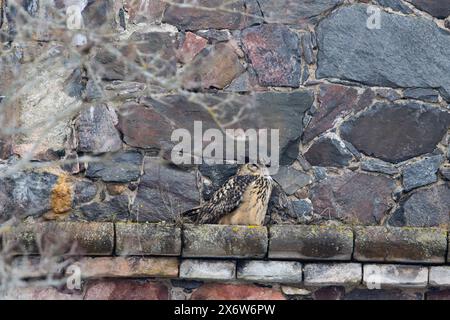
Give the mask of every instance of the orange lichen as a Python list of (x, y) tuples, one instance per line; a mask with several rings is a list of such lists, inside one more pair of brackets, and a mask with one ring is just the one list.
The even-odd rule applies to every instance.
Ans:
[(58, 180), (52, 191), (51, 196), (51, 207), (53, 212), (57, 214), (61, 214), (70, 211), (72, 207), (72, 187), (65, 175), (60, 175)]

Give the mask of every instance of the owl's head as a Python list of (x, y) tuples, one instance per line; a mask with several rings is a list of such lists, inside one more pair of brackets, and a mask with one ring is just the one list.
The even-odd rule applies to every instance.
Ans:
[(250, 164), (246, 164), (242, 165), (238, 171), (237, 175), (243, 175), (262, 176), (267, 176), (269, 175), (269, 171), (266, 167), (265, 165), (248, 163)]

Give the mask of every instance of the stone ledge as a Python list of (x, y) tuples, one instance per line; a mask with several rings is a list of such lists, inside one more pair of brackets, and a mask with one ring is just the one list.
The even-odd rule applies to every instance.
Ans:
[(80, 222), (44, 222), (42, 223), (23, 223), (3, 232), (2, 237), (3, 250), (11, 254), (19, 255), (24, 254), (30, 254), (50, 256), (76, 255), (95, 256), (108, 256), (113, 254), (114, 240), (114, 225), (111, 223), (102, 223), (92, 222), (88, 223)]
[(183, 257), (224, 258), (264, 258), (267, 251), (268, 239), (267, 228), (263, 227), (250, 226), (212, 225), (186, 225), (183, 231), (184, 235), (184, 240)]
[(353, 232), (351, 228), (347, 227), (323, 226), (291, 225), (270, 226), (270, 231), (269, 258), (274, 259), (293, 259), (316, 260), (324, 260), (345, 261), (351, 259), (353, 248)]
[(186, 279), (205, 280), (234, 280), (236, 277), (236, 261), (211, 260), (191, 259), (186, 259), (181, 262), (180, 267), (180, 278)]
[(437, 266), (433, 267), (430, 267), (429, 274), (429, 284), (430, 286), (439, 287), (449, 287), (450, 285), (450, 267), (448, 266)]
[(116, 223), (116, 246), (115, 253), (118, 255), (149, 255), (172, 256), (179, 256), (181, 252), (181, 229), (170, 225), (139, 223)]
[(288, 283), (302, 283), (302, 265), (300, 262), (284, 261), (239, 261), (237, 267), (237, 279), (241, 280), (252, 281)]
[(82, 278), (143, 278), (148, 277), (171, 278), (178, 278), (179, 264), (178, 258), (156, 258), (134, 257), (100, 257), (98, 258), (85, 258), (75, 263), (80, 267)]
[(420, 263), (444, 263), (447, 249), (447, 231), (436, 228), (397, 228), (375, 227), (357, 227), (355, 230), (355, 238), (354, 259), (358, 261), (385, 262)]
[(369, 264), (364, 266), (364, 278), (363, 280), (365, 285), (372, 289), (379, 289), (387, 287), (404, 287), (425, 288), (428, 283), (428, 268), (420, 266), (398, 265), (377, 265)]
[(304, 284), (312, 286), (324, 286), (347, 285), (357, 285), (361, 283), (362, 279), (362, 265), (358, 263), (316, 263), (312, 264), (306, 264), (304, 267)]

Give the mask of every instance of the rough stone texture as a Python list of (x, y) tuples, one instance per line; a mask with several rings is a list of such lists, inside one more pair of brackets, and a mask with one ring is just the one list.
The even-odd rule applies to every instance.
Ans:
[(436, 266), (434, 267), (430, 267), (429, 274), (429, 282), (430, 286), (442, 287), (446, 287), (450, 286), (450, 267), (442, 266)]
[(315, 112), (309, 124), (306, 128), (302, 139), (306, 142), (309, 142), (315, 137), (333, 127), (334, 124), (338, 118), (342, 118), (353, 112), (356, 112), (370, 105), (373, 98), (373, 92), (370, 90), (365, 90), (367, 91), (358, 98), (358, 92), (355, 88), (332, 84), (322, 84), (320, 88), (318, 99), (319, 107), (316, 113)]
[(76, 124), (78, 143), (78, 151), (98, 153), (113, 152), (120, 150), (122, 146), (122, 142), (119, 133), (115, 127), (118, 121), (117, 116), (114, 110), (105, 105), (101, 104), (102, 105), (93, 105), (82, 110)]
[(349, 227), (341, 226), (307, 226), (281, 225), (270, 227), (270, 239), (268, 256), (272, 259), (293, 259), (316, 260), (350, 260), (353, 248), (353, 232)]
[[(204, 94), (193, 95), (190, 100), (184, 95), (171, 95), (154, 99), (143, 99), (140, 104), (132, 103), (124, 105), (120, 110), (119, 127), (124, 136), (124, 141), (134, 147), (169, 150), (174, 144), (170, 139), (174, 129), (183, 128), (193, 132), (194, 121), (202, 121), (203, 130), (219, 128), (208, 111), (212, 112), (220, 124), (234, 123), (234, 125), (227, 125), (226, 128), (232, 129), (236, 128), (243, 129), (279, 129), (280, 154), (284, 154), (289, 147), (298, 145), (298, 141), (303, 131), (302, 120), (305, 112), (312, 106), (314, 99), (312, 92), (307, 90), (300, 90), (288, 93), (274, 92), (255, 93), (251, 95), (244, 95), (222, 94), (218, 95)], [(212, 110), (218, 104), (223, 104), (225, 108), (219, 113)], [(204, 147), (208, 144), (204, 141)], [(276, 114), (272, 110), (277, 110)]]
[(59, 177), (51, 173), (45, 172), (19, 171), (8, 177), (1, 179), (3, 192), (2, 193), (10, 202), (9, 206), (7, 203), (4, 214), (11, 215), (21, 218), (29, 216), (39, 216), (47, 212), (52, 210), (52, 201), (51, 203), (52, 191), (56, 185)]
[(3, 248), (8, 248), (11, 253), (22, 254), (38, 254), (51, 256), (70, 255), (92, 255), (96, 256), (111, 255), (113, 251), (114, 241), (114, 227), (112, 223), (97, 223), (93, 222), (89, 223), (65, 222), (49, 222), (45, 223), (23, 223), (7, 231), (3, 235)]
[[(151, 82), (158, 84), (158, 82), (165, 81), (176, 74), (176, 47), (177, 49), (176, 35), (171, 32), (164, 32), (160, 30), (153, 31), (150, 27), (149, 32), (142, 33), (138, 32), (133, 33), (125, 44), (119, 47), (108, 48), (107, 46), (98, 49), (96, 54), (92, 62), (92, 66), (97, 75), (102, 79), (110, 81), (115, 80), (121, 80)], [(146, 73), (151, 73), (151, 77), (147, 77)]]
[(87, 300), (168, 300), (168, 290), (167, 286), (158, 282), (144, 281), (138, 280), (112, 279), (110, 280), (101, 280), (88, 282), (84, 299)]
[(397, 228), (375, 227), (364, 227), (366, 228), (357, 227), (355, 230), (355, 245), (353, 257), (358, 261), (388, 262), (427, 263), (441, 263), (445, 262), (445, 258), (447, 245), (447, 233), (445, 230), (436, 228)]
[(116, 240), (115, 253), (118, 255), (151, 255), (174, 256), (180, 255), (181, 251), (181, 230), (176, 227), (168, 225), (150, 224), (120, 223), (116, 223)]
[[(317, 78), (323, 78), (330, 77), (356, 81), (371, 85), (389, 87), (406, 87), (441, 88), (441, 93), (450, 100), (450, 81), (447, 75), (450, 71), (450, 63), (445, 54), (450, 48), (450, 34), (442, 31), (435, 23), (428, 19), (402, 16), (381, 11), (380, 16), (382, 27), (378, 29), (371, 29), (366, 27), (368, 17), (366, 5), (352, 5), (338, 10), (320, 23), (317, 31), (319, 45)], [(356, 39), (365, 39), (365, 41), (356, 41)], [(399, 28), (406, 32), (398, 32)], [(433, 56), (433, 62), (428, 58)]]
[(302, 266), (300, 262), (280, 261), (244, 261), (238, 262), (237, 269), (237, 279), (242, 279), (240, 280), (259, 282), (257, 281), (266, 282), (295, 283), (300, 283), (302, 280)]
[(385, 176), (376, 176), (371, 174), (351, 172), (347, 170), (343, 174), (335, 176), (329, 176), (312, 187), (310, 193), (310, 197), (314, 208), (314, 212), (326, 218), (333, 218), (366, 225), (375, 225), (380, 223), (386, 214), (393, 205), (393, 201), (391, 195), (395, 188), (394, 180)]
[[(427, 153), (431, 153), (442, 138), (450, 125), (450, 113), (443, 109), (434, 107), (430, 105), (422, 105), (411, 102), (404, 104), (396, 104), (378, 103), (368, 110), (357, 117), (345, 122), (341, 127), (341, 134), (343, 138), (351, 143), (360, 151), (367, 155), (391, 162), (396, 163)], [(407, 136), (404, 132), (408, 132)]]
[(195, 172), (184, 171), (179, 169), (170, 167), (157, 158), (146, 158), (144, 162), (144, 174), (141, 178), (138, 189), (137, 195), (132, 208), (132, 220), (139, 222), (146, 221), (150, 222), (169, 221), (175, 220), (183, 212), (195, 207), (199, 204), (200, 196), (197, 185)]
[(443, 155), (438, 155), (436, 156), (428, 157), (420, 160), (416, 162), (406, 165), (403, 171), (403, 184), (405, 191), (409, 191), (415, 188), (430, 184), (437, 181), (437, 172), (440, 166), (443, 161)]
[(399, 173), (399, 171), (395, 166), (390, 163), (377, 159), (366, 158), (361, 161), (361, 169), (365, 171), (372, 172), (376, 172), (383, 173), (389, 175), (395, 175)]
[(281, 292), (276, 289), (247, 284), (206, 284), (194, 291), (190, 300), (261, 300), (285, 300), (285, 299)]
[[(36, 155), (49, 149), (58, 150), (64, 150), (69, 133), (70, 111), (81, 107), (81, 102), (76, 97), (72, 97), (64, 91), (65, 81), (72, 73), (72, 68), (64, 63), (63, 59), (53, 59), (51, 65), (43, 58), (47, 55), (44, 48), (51, 50), (47, 47), (37, 47), (35, 51), (36, 57), (42, 57), (26, 65), (22, 65), (20, 70), (13, 71), (12, 76), (19, 82), (12, 82), (11, 93), (14, 97), (12, 107), (18, 111), (17, 120), (17, 127), (18, 131), (14, 139), (14, 153), (23, 155)], [(52, 117), (53, 121), (49, 122), (49, 115), (66, 115), (62, 117)], [(9, 66), (14, 70), (16, 66)], [(21, 55), (18, 51), (16, 54)]]
[(154, 0), (150, 1), (146, 0), (136, 0), (134, 1), (127, 1), (123, 4), (129, 14), (129, 21), (133, 23), (139, 23), (143, 22), (152, 23), (156, 23), (161, 22), (162, 16), (165, 9), (167, 5), (164, 1), (160, 0)]
[(174, 278), (178, 277), (178, 271), (179, 263), (177, 258), (163, 258), (125, 257), (97, 257), (95, 258), (84, 258), (76, 263), (81, 269), (81, 277), (86, 278), (134, 278), (155, 277), (162, 278), (167, 277)]
[[(129, 197), (126, 195), (119, 195), (110, 199), (106, 201), (100, 202), (93, 202), (89, 204), (80, 207), (81, 214), (80, 218), (89, 221), (111, 221), (109, 222), (124, 221), (129, 218)], [(72, 214), (73, 219), (77, 220), (78, 214)]]
[(428, 282), (428, 268), (419, 266), (391, 265), (373, 265), (369, 264), (363, 266), (364, 279), (363, 280), (364, 284), (371, 288), (398, 287), (408, 287), (423, 288), (427, 286)]
[(264, 0), (259, 1), (266, 22), (273, 23), (282, 23), (295, 26), (298, 25), (302, 25), (309, 21), (314, 22), (316, 21), (318, 16), (327, 11), (330, 10), (342, 2), (341, 0), (327, 0), (311, 1), (303, 0), (299, 1), (291, 0), (282, 0), (278, 1)]
[(89, 163), (86, 173), (86, 176), (90, 178), (98, 178), (106, 182), (111, 182), (124, 183), (137, 180), (140, 176), (142, 163), (143, 163), (143, 157), (141, 153), (133, 151), (126, 152), (122, 152), (109, 156), (102, 157), (95, 162)]
[[(259, 9), (255, 0), (240, 0), (225, 4), (225, 9), (218, 8), (224, 4), (219, 0), (202, 0), (198, 1), (190, 0), (177, 0), (168, 7), (164, 13), (163, 22), (174, 25), (183, 30), (219, 29), (241, 29), (261, 21)], [(177, 3), (184, 4), (184, 6), (177, 5)]]
[(332, 135), (325, 135), (327, 136), (320, 137), (307, 151), (304, 155), (306, 159), (310, 164), (314, 166), (331, 167), (343, 167), (348, 165), (353, 158), (352, 154), (348, 151), (344, 143)]
[(182, 84), (185, 89), (190, 89), (213, 88), (222, 89), (228, 85), (239, 75), (245, 70), (243, 65), (240, 63), (239, 58), (235, 50), (231, 44), (222, 42), (210, 47), (206, 48), (201, 51), (194, 60), (183, 68), (181, 78)]
[(292, 32), (285, 26), (266, 24), (249, 28), (243, 31), (242, 36), (242, 40), (244, 48), (258, 77), (260, 85), (265, 86), (279, 86), (298, 87), (300, 84), (300, 55), (299, 40), (296, 34)]
[(312, 183), (312, 178), (306, 173), (287, 166), (283, 166), (279, 168), (279, 169), (276, 175), (272, 177), (278, 182), (286, 194), (290, 195), (294, 194), (297, 190), (302, 188)]
[(359, 285), (362, 279), (362, 268), (361, 264), (355, 263), (346, 263), (338, 264), (306, 264), (304, 267), (304, 284), (308, 286), (319, 286), (342, 285)]
[(207, 46), (208, 40), (191, 32), (186, 32), (183, 42), (177, 52), (177, 56), (179, 61), (183, 63), (187, 63), (193, 60), (197, 55), (199, 53)]
[(409, 88), (404, 91), (404, 97), (412, 99), (420, 100), (428, 102), (434, 102), (434, 103), (438, 102), (439, 98), (439, 93), (435, 90), (431, 89), (415, 88)]
[(439, 226), (444, 227), (448, 226), (449, 220), (450, 194), (450, 187), (447, 183), (440, 185), (434, 185), (430, 188), (417, 190), (408, 197), (402, 201), (400, 207), (389, 220), (390, 225), (399, 227), (403, 226), (424, 227), (435, 227)]
[(82, 179), (84, 180), (77, 180), (74, 184), (73, 205), (75, 206), (92, 201), (95, 197), (98, 191), (98, 188), (96, 184), (87, 179)]
[(427, 12), (433, 16), (439, 18), (445, 18), (450, 15), (450, 4), (445, 0), (407, 0), (417, 7), (419, 9)]
[(202, 225), (198, 226), (192, 225), (185, 225), (183, 233), (184, 244), (183, 251), (183, 256), (188, 257), (245, 258), (263, 258), (267, 252), (268, 238), (266, 227), (245, 226), (209, 225)]
[(443, 166), (445, 167), (441, 167), (439, 171), (445, 180), (450, 181), (450, 166)]
[(311, 201), (308, 199), (302, 199), (300, 200), (295, 200), (291, 202), (292, 205), (293, 217), (299, 219), (299, 221), (304, 222), (308, 221), (312, 218), (313, 208)]
[(406, 14), (409, 14), (413, 12), (413, 10), (412, 10), (400, 0), (378, 0), (377, 2), (381, 5)]
[(236, 262), (232, 261), (199, 260), (187, 259), (181, 262), (180, 267), (180, 278), (190, 279), (205, 280), (231, 280), (235, 279), (236, 275)]

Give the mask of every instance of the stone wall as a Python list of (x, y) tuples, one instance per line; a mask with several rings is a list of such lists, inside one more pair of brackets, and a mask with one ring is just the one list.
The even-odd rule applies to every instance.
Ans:
[[(337, 0), (308, 1), (296, 0), (237, 0), (222, 6), (222, 1), (140, 0), (78, 1), (2, 0), (0, 14), (0, 228), (22, 222), (37, 224), (49, 221), (115, 223), (116, 241), (121, 223), (138, 222), (170, 224), (179, 221), (180, 214), (206, 200), (237, 170), (237, 164), (176, 166), (170, 163), (171, 133), (178, 128), (193, 130), (194, 121), (202, 121), (204, 128), (272, 128), (280, 130), (281, 168), (274, 177), (278, 184), (273, 193), (266, 219), (272, 245), (259, 252), (266, 242), (242, 245), (238, 237), (231, 236), (227, 258), (233, 259), (250, 249), (259, 251), (245, 258), (266, 260), (269, 268), (292, 270), (277, 263), (270, 267), (271, 259), (308, 260), (315, 252), (308, 226), (349, 229), (348, 233), (326, 233), (320, 246), (332, 250), (336, 240), (343, 251), (324, 259), (330, 262), (347, 261), (361, 272), (361, 262), (416, 263), (421, 277), (426, 262), (445, 264), (446, 240), (430, 238), (426, 231), (437, 228), (446, 234), (450, 216), (450, 58), (450, 3), (446, 0), (379, 0), (375, 1)], [(395, 289), (380, 294), (359, 287), (352, 291), (342, 289), (341, 284), (321, 292), (280, 286), (282, 278), (275, 287), (309, 297), (333, 294), (341, 298), (424, 297), (423, 291), (408, 293)], [(113, 290), (135, 284), (158, 297), (185, 292), (202, 292), (199, 286), (181, 281), (158, 283), (117, 281), (93, 284)], [(214, 292), (230, 292), (231, 297), (283, 297), (279, 290), (232, 284), (205, 284), (206, 291), (198, 297), (214, 296)], [(239, 272), (219, 269), (236, 264), (231, 260), (220, 261), (217, 272), (239, 280)], [(144, 254), (141, 245), (121, 248), (132, 256)], [(395, 258), (405, 246), (417, 252), (406, 258)], [(307, 264), (296, 269), (307, 279), (307, 272), (317, 270)], [(185, 261), (180, 262), (195, 273), (197, 265)], [(445, 297), (449, 292), (433, 291), (427, 295)], [(422, 246), (422, 240), (432, 243), (432, 250)], [(298, 241), (307, 241), (304, 249), (298, 249)], [(363, 285), (361, 273), (353, 284)], [(353, 231), (361, 241), (353, 244)], [(194, 247), (190, 258), (199, 258)], [(126, 268), (126, 259), (118, 263)], [(172, 250), (181, 250), (173, 243)]]

